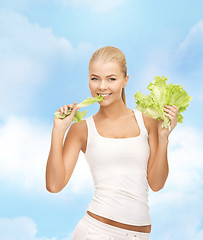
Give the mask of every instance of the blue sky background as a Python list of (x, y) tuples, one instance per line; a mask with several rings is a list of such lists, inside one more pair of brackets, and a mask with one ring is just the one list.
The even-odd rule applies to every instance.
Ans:
[[(128, 108), (135, 109), (135, 103), (134, 94), (138, 91), (148, 94), (147, 85), (157, 76), (168, 76), (168, 83), (181, 84), (193, 99), (186, 111), (182, 114), (184, 118), (183, 124), (178, 124), (169, 137), (168, 157), (169, 165), (169, 175), (164, 188), (158, 192), (154, 192), (149, 189), (149, 201), (152, 223), (151, 240), (203, 240), (203, 161), (202, 138), (202, 111), (203, 99), (202, 95), (203, 67), (203, 2), (199, 0), (160, 1), (132, 0), (29, 0), (12, 1), (8, 0), (0, 0), (0, 143), (0, 240), (70, 240), (73, 232), (78, 222), (84, 215), (87, 207), (94, 194), (93, 184), (88, 166), (83, 153), (81, 151), (76, 167), (68, 184), (60, 193), (54, 194), (47, 191), (45, 187), (45, 168), (50, 147), (54, 113), (59, 107), (77, 101), (78, 103), (91, 96), (88, 84), (88, 64), (91, 56), (96, 49), (108, 45), (120, 48), (126, 56), (128, 68), (129, 79), (128, 84), (125, 88)], [(94, 104), (87, 107), (87, 117), (98, 112), (99, 104)]]

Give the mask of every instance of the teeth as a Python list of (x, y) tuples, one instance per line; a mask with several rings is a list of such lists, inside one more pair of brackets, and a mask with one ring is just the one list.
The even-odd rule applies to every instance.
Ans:
[[(108, 94), (104, 94), (106, 95), (102, 94), (100, 95), (105, 96), (106, 96), (111, 94), (112, 93)], [(98, 93), (98, 95), (99, 95), (99, 94)]]

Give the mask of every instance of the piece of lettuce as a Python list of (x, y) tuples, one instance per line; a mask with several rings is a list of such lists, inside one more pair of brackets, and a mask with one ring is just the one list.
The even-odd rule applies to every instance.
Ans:
[[(103, 101), (104, 99), (105, 98), (101, 95), (97, 96), (99, 97), (95, 97), (91, 98), (89, 97), (80, 103), (76, 105), (78, 106), (83, 107), (84, 107), (88, 106), (96, 102)], [(76, 123), (76, 121), (80, 122), (85, 118), (87, 111), (87, 110), (82, 111), (82, 112), (77, 110), (75, 113), (75, 114), (73, 118), (73, 122), (75, 121)], [(73, 109), (68, 109), (66, 115), (64, 112), (63, 115), (60, 115), (61, 112), (60, 111), (56, 111), (55, 113), (55, 117), (57, 118), (61, 118), (62, 119), (66, 117), (66, 116), (71, 114), (72, 110)]]
[(155, 75), (154, 80), (155, 83), (150, 83), (147, 88), (151, 91), (150, 95), (145, 95), (138, 91), (134, 94), (135, 99), (137, 104), (136, 109), (150, 116), (155, 119), (161, 119), (163, 120), (162, 127), (169, 128), (170, 130), (170, 120), (164, 113), (164, 106), (166, 105), (170, 105), (170, 106), (174, 105), (178, 107), (179, 108), (177, 116), (177, 122), (179, 123), (183, 123), (183, 117), (180, 113), (184, 112), (189, 105), (189, 103), (192, 99), (183, 88), (183, 86), (171, 84), (166, 84), (167, 77), (162, 76), (162, 77), (157, 76), (157, 78)]

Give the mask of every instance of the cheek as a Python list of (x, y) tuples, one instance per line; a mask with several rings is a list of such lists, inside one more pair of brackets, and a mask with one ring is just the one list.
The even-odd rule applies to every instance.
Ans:
[(89, 88), (93, 90), (97, 87), (96, 86), (95, 82), (91, 81), (89, 83)]
[(122, 87), (119, 85), (114, 85), (116, 86), (112, 86), (111, 90), (112, 88), (112, 92), (113, 90), (116, 94), (116, 92), (119, 93), (122, 91)]
[(89, 88), (92, 95), (93, 96), (94, 95), (95, 97), (95, 92), (96, 92), (98, 88), (97, 83), (93, 82), (90, 82), (89, 84)]

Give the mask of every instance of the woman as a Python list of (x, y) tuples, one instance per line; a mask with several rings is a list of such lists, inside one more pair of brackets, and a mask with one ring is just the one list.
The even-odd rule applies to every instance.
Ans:
[(95, 97), (100, 94), (104, 95), (104, 100), (99, 102), (100, 106), (99, 111), (94, 115), (80, 122), (76, 122), (72, 124), (67, 134), (63, 146), (63, 141), (65, 133), (72, 121), (75, 113), (79, 108), (76, 101), (73, 105), (65, 105), (57, 110), (62, 114), (67, 112), (68, 109), (72, 109), (71, 114), (62, 120), (60, 119), (54, 119), (54, 126), (52, 132), (52, 142), (47, 164), (46, 175), (46, 186), (48, 191), (53, 192), (59, 192), (66, 186), (72, 174), (78, 158), (80, 150), (84, 153), (94, 180), (95, 194), (92, 200), (88, 206), (87, 211), (76, 227), (73, 234), (73, 240), (90, 240), (109, 239), (116, 240), (131, 239), (148, 240), (151, 230), (151, 219), (149, 214), (148, 197), (148, 184), (153, 191), (158, 191), (163, 188), (168, 175), (167, 149), (168, 143), (168, 136), (177, 124), (177, 116), (178, 108), (175, 106), (164, 106), (165, 114), (171, 121), (171, 130), (161, 127), (162, 120), (155, 120), (139, 111), (127, 108), (124, 88), (126, 87), (129, 77), (127, 70), (125, 55), (116, 47), (107, 46), (97, 50), (92, 56), (89, 63), (89, 86), (92, 96)]

